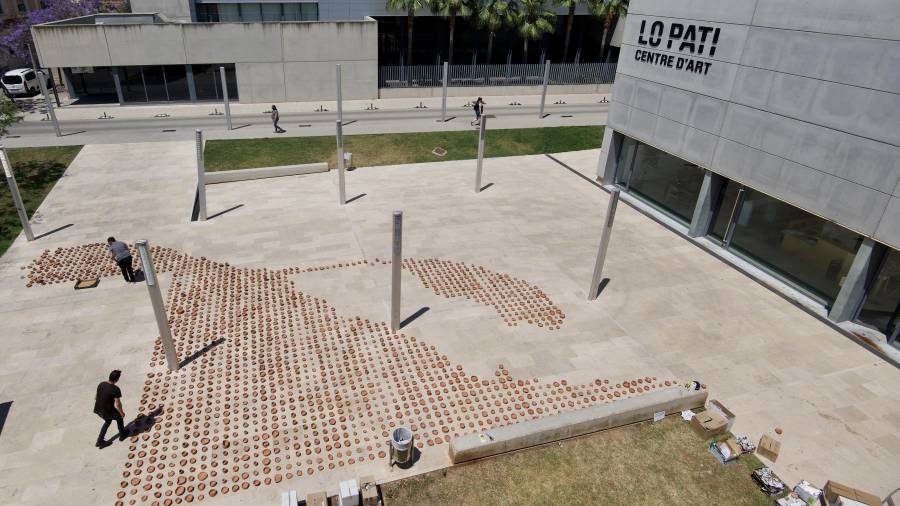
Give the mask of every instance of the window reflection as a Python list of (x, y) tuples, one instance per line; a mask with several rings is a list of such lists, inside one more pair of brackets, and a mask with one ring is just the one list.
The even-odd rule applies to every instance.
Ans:
[(735, 230), (731, 242), (731, 246), (749, 255), (810, 290), (828, 305), (833, 302), (863, 238), (851, 231), (757, 191), (748, 189), (735, 219)]
[[(627, 185), (630, 192), (639, 194), (659, 206), (684, 222), (690, 222), (699, 193), (703, 178), (703, 170), (693, 164), (645, 144), (639, 143), (635, 154), (630, 176), (626, 173)], [(629, 147), (626, 142), (623, 152)]]
[(868, 294), (857, 318), (859, 322), (877, 329), (889, 336), (893, 333), (896, 326), (900, 307), (900, 252), (889, 250), (885, 257), (879, 270), (870, 284)]

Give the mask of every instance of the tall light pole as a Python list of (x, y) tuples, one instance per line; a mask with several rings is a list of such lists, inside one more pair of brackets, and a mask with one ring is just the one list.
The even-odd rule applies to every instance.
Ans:
[(228, 91), (227, 84), (225, 66), (219, 66), (220, 73), (221, 85), (223, 93), (224, 106), (225, 110), (227, 124), (227, 128), (229, 131), (232, 130), (232, 120), (230, 110), (230, 104)]
[(3, 168), (7, 183), (9, 187), (17, 212), (22, 228), (28, 241), (33, 241), (34, 237), (26, 211), (21, 197), (10, 161), (9, 161), (5, 146), (0, 143), (0, 163), (2, 163)]
[(339, 200), (341, 205), (346, 204), (345, 168), (342, 127), (342, 122), (339, 118), (336, 122), (336, 149), (338, 170), (339, 186)]
[(604, 227), (602, 231), (601, 240), (596, 259), (588, 295), (588, 300), (594, 300), (599, 296), (600, 284), (611, 233), (620, 192), (619, 188), (612, 188), (609, 199)]
[(148, 240), (138, 240), (135, 244), (139, 254), (145, 281), (147, 285), (161, 341), (165, 354), (169, 371), (177, 371), (179, 367), (176, 350), (169, 325), (160, 288), (158, 282), (151, 256)]
[(550, 64), (550, 60), (546, 60), (545, 63), (544, 73), (543, 80), (543, 87), (540, 106), (539, 119), (542, 119), (544, 116), (545, 103), (548, 84), (549, 80)]
[(45, 79), (46, 81), (46, 75), (41, 70), (37, 71), (38, 81), (46, 104), (48, 109), (48, 113), (50, 116), (54, 126), (57, 138), (62, 136), (60, 128), (53, 105), (49, 99)]
[(483, 114), (480, 120), (480, 124), (478, 144), (478, 153), (476, 169), (475, 192), (478, 193), (481, 191), (481, 185), (483, 168), (483, 161), (485, 142), (486, 118)]
[(206, 191), (205, 190), (205, 165), (203, 149), (203, 137), (202, 130), (196, 129), (195, 133), (197, 168), (197, 194), (199, 211), (198, 216), (201, 221), (207, 221)]
[(402, 255), (402, 221), (403, 215), (402, 211), (393, 211), (392, 257), (392, 273), (391, 306), (391, 327), (394, 332), (399, 331), (400, 319), (401, 279)]

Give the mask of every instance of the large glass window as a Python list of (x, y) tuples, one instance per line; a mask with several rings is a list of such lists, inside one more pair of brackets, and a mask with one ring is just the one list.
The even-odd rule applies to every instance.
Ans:
[[(900, 252), (890, 249), (883, 259), (881, 267), (871, 282), (864, 302), (860, 310), (857, 320), (861, 323), (879, 330), (890, 337), (894, 334), (900, 314)], [(900, 341), (895, 341), (895, 345), (900, 346)]]
[(684, 222), (690, 222), (695, 207), (703, 177), (703, 170), (697, 166), (645, 144), (628, 139), (623, 144), (620, 160), (617, 182), (625, 186), (629, 192), (640, 195), (670, 214)]
[(730, 243), (732, 247), (746, 254), (788, 278), (793, 280), (829, 305), (833, 302), (862, 240), (858, 234), (755, 190), (745, 189), (743, 201), (735, 217), (735, 229)]
[(710, 235), (724, 242), (733, 213), (736, 211), (735, 206), (740, 193), (741, 185), (733, 181), (728, 180), (723, 186), (719, 195), (719, 199), (715, 216), (712, 226), (710, 230)]
[(80, 100), (103, 102), (117, 102), (118, 98), (116, 92), (114, 81), (110, 67), (94, 67), (88, 68), (67, 69), (66, 73), (73, 88)]
[(318, 8), (318, 3), (313, 3), (301, 3), (301, 15), (303, 21), (318, 21), (319, 17)]
[(193, 69), (195, 86), (198, 100), (222, 100), (221, 81), (219, 70), (219, 66), (224, 66), (226, 70), (226, 79), (228, 90), (230, 100), (236, 101), (238, 98), (235, 69), (234, 64), (193, 64)]
[(318, 21), (318, 4), (314, 2), (287, 2), (283, 3), (267, 2), (244, 2), (242, 3), (198, 3), (196, 7), (196, 14), (198, 22), (261, 22), (298, 21)]

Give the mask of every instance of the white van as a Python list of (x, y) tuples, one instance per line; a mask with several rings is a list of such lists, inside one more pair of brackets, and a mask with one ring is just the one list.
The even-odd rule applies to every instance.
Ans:
[(30, 68), (21, 68), (8, 71), (0, 79), (4, 87), (10, 95), (33, 95), (38, 93), (40, 85), (37, 80), (37, 76), (34, 70)]

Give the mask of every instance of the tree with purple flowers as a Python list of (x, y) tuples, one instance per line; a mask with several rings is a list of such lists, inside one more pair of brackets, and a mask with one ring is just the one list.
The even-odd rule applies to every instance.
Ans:
[(28, 46), (32, 41), (30, 28), (34, 25), (70, 18), (89, 15), (99, 12), (120, 12), (124, 6), (124, 2), (114, 2), (107, 0), (45, 0), (43, 8), (29, 12), (23, 17), (13, 20), (9, 31), (5, 33), (0, 41), (0, 45), (14, 55), (24, 59), (28, 60)]

